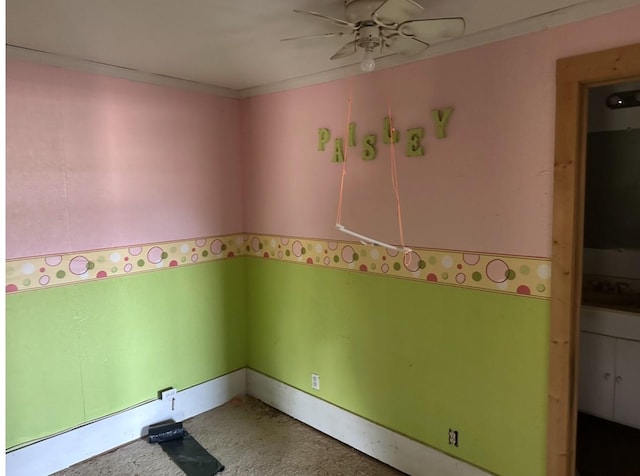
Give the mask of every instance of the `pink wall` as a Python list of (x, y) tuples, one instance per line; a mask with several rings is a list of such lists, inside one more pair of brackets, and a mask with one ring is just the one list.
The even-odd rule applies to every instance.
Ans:
[[(398, 242), (395, 207), (389, 175), (389, 153), (380, 143), (388, 96), (399, 131), (424, 125), (426, 157), (406, 158), (404, 136), (397, 145), (399, 178), (406, 240), (412, 246), (549, 257), (552, 213), (552, 176), (555, 105), (555, 63), (558, 58), (640, 42), (640, 8), (635, 8), (550, 30), (366, 75), (243, 100), (241, 106), (249, 140), (245, 175), (246, 231), (272, 234), (349, 239), (334, 229), (341, 165), (331, 162), (331, 151), (316, 152), (318, 127), (328, 127), (334, 136), (344, 136), (348, 91), (353, 91), (352, 120), (356, 122), (358, 146), (365, 134), (378, 133), (378, 158), (370, 163), (359, 159), (360, 147), (350, 149), (342, 222), (347, 227), (385, 241)], [(431, 109), (455, 106), (446, 139), (435, 139)]]
[[(356, 122), (358, 145), (366, 133), (378, 133), (378, 158), (370, 163), (359, 159), (360, 147), (351, 148), (342, 221), (346, 226), (384, 241), (399, 242), (389, 173), (388, 150), (380, 144), (388, 97), (402, 139), (397, 146), (406, 242), (413, 246), (548, 257), (550, 252), (555, 93), (555, 59), (640, 41), (640, 8), (634, 8), (555, 29), (370, 74), (240, 101), (11, 60), (7, 61), (7, 258), (110, 247), (244, 231), (321, 238), (348, 238), (334, 229), (341, 166), (331, 162), (331, 151), (316, 152), (318, 127), (329, 127), (334, 137), (344, 136), (347, 96), (353, 90), (352, 120)], [(426, 127), (426, 157), (404, 158), (406, 128)], [(435, 139), (431, 108), (456, 107), (445, 139)]]
[(7, 258), (83, 250), (215, 235), (242, 231), (242, 201), (241, 158), (239, 152), (239, 104), (237, 100), (40, 65), (9, 59), (7, 63)]

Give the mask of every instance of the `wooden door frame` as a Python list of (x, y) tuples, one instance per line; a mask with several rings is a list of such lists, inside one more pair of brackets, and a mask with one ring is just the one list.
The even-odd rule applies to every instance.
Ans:
[(575, 472), (576, 429), (577, 419), (577, 373), (579, 349), (579, 314), (581, 298), (582, 261), (585, 165), (588, 88), (595, 86), (640, 78), (640, 43), (632, 45), (557, 60), (556, 77), (556, 104), (552, 252), (551, 307), (549, 338), (549, 375), (547, 431), (547, 476), (573, 476)]

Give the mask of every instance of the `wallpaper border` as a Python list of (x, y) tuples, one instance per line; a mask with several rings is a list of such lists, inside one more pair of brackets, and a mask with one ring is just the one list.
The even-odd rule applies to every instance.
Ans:
[(30, 291), (94, 280), (105, 279), (244, 256), (273, 260), (422, 281), (433, 284), (439, 284), (547, 299), (550, 295), (551, 259), (474, 252), (417, 248), (407, 255), (384, 247), (366, 245), (358, 242), (246, 233), (234, 234), (86, 251), (6, 260), (6, 293)]
[(232, 258), (240, 255), (244, 240), (242, 234), (233, 234), (210, 237), (180, 240), (76, 252), (25, 258), (9, 259), (6, 263), (6, 293), (21, 292), (54, 287), (82, 282), (119, 277), (164, 269), (198, 264)]

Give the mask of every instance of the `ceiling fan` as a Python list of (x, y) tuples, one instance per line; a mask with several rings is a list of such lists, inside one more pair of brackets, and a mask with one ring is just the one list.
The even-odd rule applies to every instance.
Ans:
[(361, 62), (361, 69), (366, 72), (374, 71), (375, 66), (374, 53), (379, 49), (380, 53), (399, 54), (405, 56), (412, 56), (420, 54), (428, 48), (432, 42), (455, 38), (463, 35), (465, 28), (464, 18), (413, 19), (423, 11), (423, 7), (413, 0), (344, 0), (345, 19), (336, 18), (312, 11), (294, 10), (294, 12), (327, 20), (340, 27), (340, 31), (330, 32), (322, 34), (282, 39), (288, 41), (312, 38), (328, 38), (352, 35), (353, 39), (336, 51), (330, 59), (340, 59), (355, 54), (360, 47), (365, 52)]

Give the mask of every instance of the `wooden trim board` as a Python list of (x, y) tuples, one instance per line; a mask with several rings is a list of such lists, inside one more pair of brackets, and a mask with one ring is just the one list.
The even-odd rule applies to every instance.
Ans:
[(549, 367), (547, 465), (547, 476), (574, 476), (575, 470), (576, 429), (577, 417), (577, 363), (579, 348), (579, 314), (581, 298), (582, 252), (582, 234), (583, 226), (587, 103), (589, 87), (637, 79), (640, 75), (640, 44), (627, 46), (558, 60), (556, 74), (556, 102), (553, 225)]

